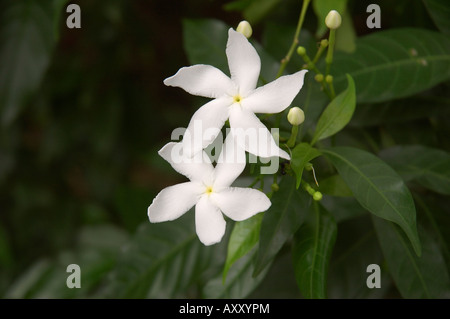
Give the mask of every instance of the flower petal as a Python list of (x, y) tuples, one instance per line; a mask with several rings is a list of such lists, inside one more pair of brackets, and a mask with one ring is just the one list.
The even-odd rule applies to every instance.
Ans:
[(199, 195), (201, 192), (201, 187), (198, 185), (191, 182), (187, 182), (185, 183), (177, 184), (163, 189), (154, 199), (152, 203), (148, 208), (148, 215), (150, 222), (155, 223), (174, 220), (178, 218), (185, 213), (197, 203)]
[(255, 113), (279, 113), (288, 107), (299, 92), (303, 85), (304, 81), (304, 77), (307, 71), (306, 69), (290, 75), (283, 76), (255, 90), (241, 102), (242, 106), (249, 109)]
[(256, 87), (261, 67), (261, 63), (260, 58), (257, 52), (244, 35), (229, 28), (229, 34), (226, 51), (232, 81), (239, 86), (239, 93), (244, 96), (249, 92), (255, 89)]
[(183, 147), (182, 143), (168, 142), (164, 147), (159, 150), (158, 154), (168, 162), (169, 162), (174, 169), (181, 174), (187, 177), (192, 181), (196, 181), (201, 182), (211, 178), (214, 168), (208, 156), (203, 152), (199, 152), (193, 157), (188, 157), (183, 154)]
[(250, 188), (244, 188), (230, 187), (218, 193), (213, 193), (211, 196), (212, 201), (217, 204), (217, 205), (224, 214), (235, 221), (241, 221), (247, 219), (256, 214), (267, 210), (271, 205), (269, 198), (262, 192), (258, 190)]
[(183, 67), (174, 75), (164, 80), (164, 84), (168, 86), (179, 87), (191, 94), (211, 98), (216, 98), (224, 95), (225, 94), (232, 94), (236, 89), (234, 84), (228, 76), (218, 69), (209, 65), (200, 65), (202, 64), (188, 67)]
[(195, 208), (195, 219), (196, 231), (199, 238), (201, 242), (205, 245), (211, 245), (220, 242), (225, 232), (226, 227), (226, 223), (224, 219), (222, 214), (217, 206), (215, 206), (207, 195), (201, 197), (197, 204)]
[(237, 137), (237, 143), (247, 151), (252, 154), (265, 158), (277, 156), (290, 160), (290, 156), (284, 151), (277, 146), (271, 134), (254, 113), (248, 110), (236, 105), (230, 108), (230, 119), (229, 117), (231, 132)]
[(229, 107), (233, 100), (229, 97), (222, 97), (211, 101), (199, 108), (192, 117), (183, 138), (183, 149), (187, 157), (191, 157), (201, 151), (213, 142), (220, 132), (225, 122), (229, 116)]
[(218, 158), (218, 162), (215, 168), (215, 172), (214, 189), (219, 189), (223, 187), (229, 187), (242, 172), (246, 165), (246, 160), (245, 151), (237, 142), (233, 134), (228, 134), (223, 145), (222, 150)]

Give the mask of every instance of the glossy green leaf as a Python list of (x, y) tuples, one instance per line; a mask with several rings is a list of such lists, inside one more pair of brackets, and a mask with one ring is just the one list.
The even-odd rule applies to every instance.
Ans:
[(296, 176), (296, 188), (298, 189), (300, 185), (302, 178), (303, 171), (305, 166), (308, 162), (321, 155), (320, 151), (314, 148), (308, 143), (301, 143), (296, 146), (292, 151), (291, 162), (291, 167), (294, 172)]
[(230, 237), (228, 244), (227, 258), (225, 264), (223, 272), (223, 281), (225, 282), (227, 274), (231, 266), (238, 260), (242, 257), (246, 255), (257, 243), (259, 239), (260, 230), (263, 214), (258, 214), (246, 220), (240, 222), (236, 222), (232, 231)]
[(328, 14), (331, 10), (337, 10), (342, 16), (346, 10), (347, 0), (313, 0), (312, 5), (315, 13), (317, 17), (317, 22), (318, 24), (316, 34), (319, 37), (323, 36), (328, 29), (325, 23), (325, 19)]
[(0, 106), (1, 124), (6, 127), (15, 119), (24, 105), (38, 88), (48, 66), (57, 37), (55, 36), (54, 25), (59, 21), (61, 0), (47, 1), (32, 1), (28, 0), (18, 1), (9, 0), (3, 5), (0, 20), (0, 61), (7, 61), (0, 69)]
[(295, 235), (292, 249), (292, 253), (295, 275), (299, 288), (303, 296), (310, 299), (323, 298), (327, 297), (326, 289), (327, 285), (328, 267), (337, 232), (337, 226), (332, 215), (328, 212), (315, 201), (315, 212), (304, 225), (299, 228)]
[(223, 283), (222, 276), (218, 276), (209, 281), (204, 288), (203, 293), (203, 297), (208, 298), (213, 298), (240, 299), (248, 297), (261, 282), (265, 277), (270, 267), (267, 267), (259, 274), (255, 277), (253, 276), (255, 255), (256, 253), (256, 249), (253, 250), (237, 261), (229, 271), (227, 280)]
[(194, 230), (193, 212), (189, 212), (178, 220), (165, 223), (152, 224), (147, 222), (141, 226), (132, 241), (124, 250), (119, 259), (118, 265), (112, 275), (108, 292), (113, 295), (123, 298), (169, 298), (179, 296), (206, 271), (211, 268), (210, 263), (214, 250), (223, 252), (218, 245), (205, 247), (199, 240)]
[[(369, 214), (351, 220), (347, 220), (339, 224), (339, 231), (330, 263), (330, 270), (328, 278), (328, 297), (340, 299), (357, 299), (388, 298), (387, 294), (391, 291), (392, 281), (387, 270), (384, 266), (384, 258), (378, 243), (373, 225)], [(369, 275), (366, 268), (372, 264), (376, 264), (381, 267), (380, 280), (381, 287), (374, 289), (369, 288), (366, 282)]]
[(358, 39), (356, 43), (356, 51), (352, 54), (336, 52), (333, 63), (331, 72), (335, 77), (335, 88), (339, 91), (345, 87), (345, 74), (350, 73), (358, 87), (357, 96), (357, 102), (380, 102), (416, 94), (434, 86), (450, 78), (450, 39), (436, 32), (420, 29), (404, 28), (376, 32)]
[(409, 239), (412, 243), (416, 253), (420, 256), (420, 242), (417, 232), (415, 206), (411, 194), (401, 178), (395, 171), (384, 162), (374, 155), (365, 151), (348, 147), (335, 147), (322, 150), (323, 154), (327, 156), (330, 160), (351, 190), (358, 201), (363, 207), (373, 214), (380, 217), (397, 223), (407, 235)]
[(418, 210), (418, 219), (423, 226), (427, 228), (428, 232), (440, 246), (440, 248), (447, 265), (447, 269), (450, 276), (450, 203), (449, 199), (435, 196), (435, 193), (430, 196), (421, 195), (423, 196), (415, 195), (414, 197)]
[(441, 194), (450, 195), (450, 154), (441, 150), (420, 145), (406, 145), (404, 146), (397, 146), (384, 150), (380, 153), (380, 157), (384, 160), (400, 174), (405, 181), (415, 180), (423, 186)]
[(319, 191), (325, 194), (333, 196), (344, 197), (348, 197), (353, 196), (353, 194), (351, 190), (344, 181), (340, 175), (336, 174), (324, 179), (321, 179), (320, 182)]
[(450, 281), (443, 257), (439, 249), (438, 245), (424, 229), (418, 228), (422, 242), (423, 252), (420, 258), (414, 253), (413, 249), (401, 230), (394, 224), (388, 221), (373, 217), (373, 220), (378, 238), (384, 255), (387, 261), (390, 273), (393, 278), (398, 289), (404, 298), (450, 298)]
[(279, 185), (279, 191), (276, 192), (271, 199), (272, 205), (264, 214), (263, 220), (261, 226), (259, 245), (256, 260), (254, 275), (261, 273), (264, 269), (272, 260), (280, 250), (284, 244), (297, 230), (310, 212), (311, 198), (307, 193), (302, 190), (297, 190), (295, 186), (295, 179), (285, 176)]
[(449, 18), (450, 14), (450, 3), (446, 0), (423, 0), (424, 3), (429, 13), (435, 24), (441, 32), (446, 33), (444, 34), (450, 35), (450, 22)]
[(355, 109), (356, 104), (355, 89), (355, 85), (351, 76), (347, 75), (348, 86), (346, 90), (338, 95), (335, 99), (333, 99), (323, 112), (318, 121), (315, 133), (311, 143), (312, 144), (318, 141), (331, 136), (335, 134), (341, 130), (349, 123)]
[(354, 197), (344, 197), (328, 196), (324, 196), (320, 203), (331, 213), (332, 213), (337, 223), (359, 217), (368, 213), (358, 202)]
[(228, 37), (228, 26), (219, 20), (209, 19), (203, 19), (193, 20), (187, 19), (183, 21), (183, 30), (184, 48), (189, 60), (190, 64), (204, 64), (211, 65), (222, 70), (225, 74), (229, 74), (228, 65), (225, 50)]
[(382, 125), (404, 123), (420, 119), (424, 119), (437, 116), (443, 112), (448, 105), (447, 101), (431, 96), (415, 96), (412, 98), (390, 101), (382, 103), (368, 104), (358, 105), (353, 116), (349, 126), (356, 127), (378, 126)]

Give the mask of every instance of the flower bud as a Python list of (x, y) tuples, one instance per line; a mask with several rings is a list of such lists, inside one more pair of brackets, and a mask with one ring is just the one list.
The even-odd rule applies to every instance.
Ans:
[(321, 47), (326, 48), (328, 45), (328, 40), (326, 39), (322, 39), (320, 43), (320, 45)]
[(322, 193), (317, 191), (313, 194), (313, 199), (316, 201), (320, 201), (323, 197)]
[(303, 110), (298, 107), (294, 107), (290, 109), (288, 114), (287, 117), (288, 120), (291, 125), (297, 126), (304, 122), (305, 117), (304, 114)]
[(342, 21), (341, 16), (336, 10), (331, 10), (328, 14), (325, 19), (325, 23), (328, 28), (331, 29), (336, 29), (340, 26)]
[(325, 78), (326, 83), (331, 84), (333, 81), (333, 76), (331, 75), (327, 75)]
[(297, 49), (297, 53), (301, 56), (305, 55), (306, 54), (306, 50), (303, 46), (299, 46)]
[(273, 192), (277, 192), (279, 189), (279, 185), (275, 183), (274, 182), (271, 186), (271, 188)]
[(314, 78), (316, 81), (320, 83), (321, 82), (324, 80), (324, 76), (321, 74), (316, 74)]
[(236, 30), (238, 32), (242, 34), (247, 38), (250, 38), (252, 34), (252, 28), (249, 22), (248, 22), (244, 20), (240, 22)]

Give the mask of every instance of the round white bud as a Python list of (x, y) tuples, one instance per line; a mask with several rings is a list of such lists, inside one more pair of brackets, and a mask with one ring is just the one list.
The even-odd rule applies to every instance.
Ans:
[(236, 30), (238, 32), (242, 34), (247, 38), (250, 38), (252, 34), (252, 28), (249, 22), (248, 22), (244, 20), (240, 22)]
[(325, 19), (325, 23), (326, 25), (329, 29), (336, 29), (340, 27), (342, 20), (341, 16), (338, 11), (334, 10), (331, 10), (328, 14)]
[(295, 125), (297, 126), (304, 122), (305, 116), (303, 110), (298, 107), (294, 107), (289, 110), (287, 117), (288, 120), (291, 125)]

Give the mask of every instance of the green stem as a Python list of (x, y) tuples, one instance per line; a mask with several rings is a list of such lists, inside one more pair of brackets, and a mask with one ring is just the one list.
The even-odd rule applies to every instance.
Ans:
[(258, 177), (256, 177), (252, 183), (247, 187), (252, 188), (254, 187), (252, 186), (255, 186), (259, 179), (259, 175)]
[[(321, 74), (320, 70), (317, 68), (315, 64), (309, 57), (305, 51), (305, 54), (301, 54), (301, 56), (306, 64), (307, 64), (308, 68), (309, 69), (313, 70), (316, 74)], [(323, 90), (331, 100), (335, 97), (333, 95), (327, 88), (327, 84), (325, 80), (325, 78), (324, 76), (321, 82)]]
[(292, 126), (291, 135), (289, 139), (286, 144), (290, 148), (294, 147), (294, 145), (295, 145), (298, 132), (298, 125), (294, 125)]
[(303, 3), (297, 26), (293, 41), (289, 50), (287, 54), (283, 59), (276, 77), (280, 77), (283, 73), (286, 67), (289, 62), (294, 51), (299, 41), (298, 40), (304, 20), (305, 15), (309, 4), (310, 0), (304, 0)]
[(325, 42), (321, 42), (321, 43), (317, 52), (312, 62), (315, 64), (317, 63), (322, 54), (325, 50), (328, 45), (328, 41), (326, 39), (322, 41), (326, 41), (326, 45), (322, 44)]
[(329, 83), (330, 92), (331, 96), (331, 100), (333, 100), (336, 96), (333, 82)]
[(325, 59), (326, 63), (326, 75), (329, 75), (332, 62), (333, 62), (333, 53), (335, 42), (335, 36), (336, 30), (334, 29), (330, 29), (328, 48), (327, 55)]

